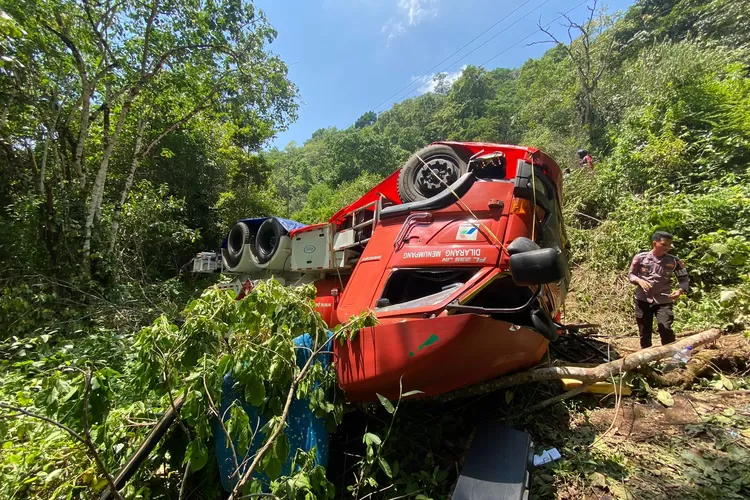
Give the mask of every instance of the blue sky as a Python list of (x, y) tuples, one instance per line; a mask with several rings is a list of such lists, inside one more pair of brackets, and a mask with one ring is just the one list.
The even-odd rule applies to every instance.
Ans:
[[(500, 67), (516, 68), (529, 59), (541, 56), (552, 45), (528, 43), (546, 39), (535, 27), (538, 20), (563, 37), (566, 30), (556, 18), (565, 11), (574, 20), (583, 21), (587, 15), (586, 4), (579, 0), (256, 0), (256, 4), (263, 10), (280, 35), (270, 47), (288, 63), (290, 79), (300, 88), (299, 118), (272, 143), (282, 149), (292, 140), (300, 146), (317, 129), (332, 126), (345, 129), (367, 110), (384, 111), (397, 101), (428, 91), (432, 74), (443, 71), (456, 78), (465, 64), (482, 65), (489, 69)], [(611, 0), (607, 4), (611, 12), (626, 9), (634, 0)], [(445, 62), (439, 63), (496, 23), (492, 29)], [(409, 88), (394, 97), (388, 98), (411, 83)]]

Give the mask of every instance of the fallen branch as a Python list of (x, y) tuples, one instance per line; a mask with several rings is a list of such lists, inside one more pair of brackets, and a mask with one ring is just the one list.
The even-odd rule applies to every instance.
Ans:
[(614, 361), (589, 368), (573, 366), (561, 366), (541, 368), (501, 377), (467, 388), (451, 392), (434, 398), (438, 402), (445, 402), (464, 397), (481, 395), (498, 390), (534, 382), (571, 378), (579, 380), (586, 386), (638, 368), (643, 365), (662, 359), (670, 357), (686, 347), (695, 347), (716, 341), (721, 335), (721, 331), (717, 329), (711, 329), (664, 346), (648, 348), (636, 352)]
[(699, 378), (709, 378), (718, 373), (737, 373), (745, 369), (750, 363), (750, 348), (746, 345), (740, 347), (729, 342), (727, 346), (704, 349), (692, 356), (685, 369), (661, 373), (647, 366), (640, 367), (639, 372), (644, 375), (649, 384), (656, 387), (669, 387), (678, 386), (684, 389), (689, 389)]

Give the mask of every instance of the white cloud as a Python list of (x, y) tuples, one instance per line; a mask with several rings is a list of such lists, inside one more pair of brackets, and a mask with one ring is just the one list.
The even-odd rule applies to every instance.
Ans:
[(405, 33), (406, 29), (401, 21), (395, 22), (391, 19), (382, 27), (381, 32), (387, 34), (387, 46), (389, 47), (393, 39)]
[[(421, 77), (413, 76), (411, 80), (412, 82), (419, 81), (421, 84), (416, 91), (420, 94), (435, 92), (437, 85), (435, 78), (436, 74), (434, 73), (430, 75)], [(450, 88), (460, 77), (467, 66), (463, 66), (458, 71), (446, 73), (445, 82)]]
[(436, 0), (399, 0), (399, 8), (406, 12), (408, 19), (408, 24), (411, 26), (415, 26), (424, 18), (431, 15), (436, 16), (438, 12), (436, 4)]
[(396, 19), (392, 18), (381, 28), (381, 32), (387, 35), (387, 46), (390, 46), (392, 40), (397, 37), (406, 33), (406, 26), (416, 26), (424, 19), (430, 17), (435, 17), (438, 15), (437, 0), (398, 0)]

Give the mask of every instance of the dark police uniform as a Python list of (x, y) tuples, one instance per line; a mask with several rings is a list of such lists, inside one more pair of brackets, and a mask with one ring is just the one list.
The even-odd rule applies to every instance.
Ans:
[[(636, 320), (639, 328), (641, 348), (646, 348), (652, 346), (653, 318), (656, 317), (662, 345), (674, 342), (675, 336), (672, 329), (673, 319), (673, 299), (668, 296), (671, 292), (673, 275), (677, 277), (679, 288), (684, 292), (689, 291), (689, 280), (687, 272), (682, 262), (675, 256), (668, 254), (658, 258), (651, 252), (643, 252), (636, 255), (631, 264), (628, 278), (631, 283), (636, 284), (635, 301)], [(635, 281), (639, 278), (649, 283), (651, 287), (648, 291), (644, 291)]]

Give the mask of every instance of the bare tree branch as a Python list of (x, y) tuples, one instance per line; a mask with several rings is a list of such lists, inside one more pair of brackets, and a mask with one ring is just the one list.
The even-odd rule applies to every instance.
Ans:
[(158, 12), (159, 0), (153, 0), (151, 12), (146, 22), (144, 37), (143, 49), (141, 61), (141, 79), (145, 76), (146, 67), (150, 48), (150, 39), (154, 21)]
[(607, 379), (613, 375), (634, 370), (641, 366), (654, 361), (668, 357), (686, 347), (693, 347), (713, 342), (721, 336), (721, 331), (717, 329), (711, 329), (685, 338), (668, 345), (643, 349), (617, 360), (589, 368), (574, 366), (557, 366), (535, 369), (501, 377), (478, 385), (444, 394), (433, 398), (436, 402), (444, 402), (468, 396), (474, 396), (502, 389), (539, 381), (559, 380), (565, 378), (573, 378), (579, 380), (585, 385)]

